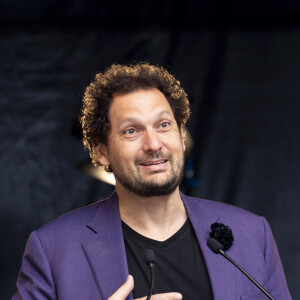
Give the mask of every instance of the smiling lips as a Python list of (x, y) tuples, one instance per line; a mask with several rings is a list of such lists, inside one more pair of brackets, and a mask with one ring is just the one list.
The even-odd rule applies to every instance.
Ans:
[(160, 159), (162, 160), (148, 161), (140, 163), (140, 165), (145, 166), (159, 165), (162, 164), (166, 163), (168, 160), (166, 159)]

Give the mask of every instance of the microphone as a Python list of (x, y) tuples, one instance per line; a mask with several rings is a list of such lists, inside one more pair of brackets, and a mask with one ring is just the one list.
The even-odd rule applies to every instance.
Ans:
[(149, 266), (151, 273), (151, 280), (149, 292), (147, 298), (147, 300), (151, 300), (149, 299), (151, 298), (154, 284), (155, 277), (154, 268), (156, 262), (155, 255), (154, 251), (151, 249), (147, 249), (145, 252), (145, 257), (144, 255), (145, 261), (145, 263)]
[(249, 279), (270, 299), (272, 300), (276, 300), (256, 281), (256, 280), (244, 270), (234, 261), (222, 250), (224, 250), (224, 246), (218, 241), (214, 238), (209, 238), (207, 242), (207, 246), (216, 254), (220, 254), (233, 264), (236, 267)]

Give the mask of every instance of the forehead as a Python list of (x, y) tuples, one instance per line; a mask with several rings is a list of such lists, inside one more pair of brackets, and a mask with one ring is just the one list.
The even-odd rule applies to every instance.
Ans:
[(113, 97), (109, 113), (110, 120), (112, 124), (116, 121), (120, 121), (127, 118), (134, 117), (148, 119), (153, 116), (158, 115), (163, 113), (168, 114), (172, 117), (174, 117), (172, 110), (169, 103), (166, 98), (158, 89), (152, 88), (153, 89), (139, 90), (125, 94), (115, 94)]

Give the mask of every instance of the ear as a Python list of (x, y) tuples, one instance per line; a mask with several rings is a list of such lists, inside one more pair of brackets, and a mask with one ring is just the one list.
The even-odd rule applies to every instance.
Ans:
[(186, 149), (186, 144), (185, 146), (186, 136), (186, 130), (185, 132), (184, 128), (181, 127), (180, 130), (180, 134), (182, 142), (183, 150), (184, 152)]
[(102, 166), (109, 166), (110, 164), (108, 158), (107, 151), (107, 147), (103, 144), (96, 144), (98, 145), (93, 144), (93, 149), (97, 158), (99, 162)]

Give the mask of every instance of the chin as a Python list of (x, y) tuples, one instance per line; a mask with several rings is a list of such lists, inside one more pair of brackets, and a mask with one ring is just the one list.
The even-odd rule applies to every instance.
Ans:
[(141, 184), (130, 185), (124, 185), (129, 191), (137, 195), (144, 197), (156, 197), (169, 195), (175, 191), (180, 182), (172, 180), (167, 182), (163, 184), (154, 182), (153, 181)]

